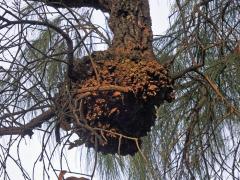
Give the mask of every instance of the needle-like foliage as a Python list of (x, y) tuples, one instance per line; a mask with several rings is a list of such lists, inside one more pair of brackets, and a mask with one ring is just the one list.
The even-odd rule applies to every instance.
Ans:
[[(154, 52), (160, 63), (169, 69), (169, 73), (174, 82), (175, 100), (170, 103), (163, 103), (160, 107), (156, 107), (157, 120), (148, 135), (144, 137), (140, 151), (133, 156), (106, 155), (81, 147), (76, 148), (80, 166), (84, 166), (84, 160), (88, 163), (87, 169), (82, 168), (80, 174), (92, 178), (96, 173), (102, 179), (134, 179), (138, 180), (155, 179), (239, 179), (240, 169), (240, 126), (240, 20), (240, 2), (236, 0), (174, 0), (172, 4), (172, 10), (169, 16), (170, 27), (164, 35), (156, 35), (153, 39)], [(51, 171), (58, 175), (58, 170), (71, 166), (68, 157), (68, 147), (80, 146), (84, 142), (68, 131), (61, 133), (61, 146), (55, 143), (55, 133), (57, 117), (55, 113), (60, 111), (54, 101), (67, 76), (66, 72), (71, 62), (71, 55), (78, 58), (89, 55), (100, 46), (105, 48), (110, 46), (113, 37), (107, 26), (102, 27), (93, 23), (92, 17), (95, 11), (90, 8), (79, 10), (74, 3), (59, 10), (59, 4), (49, 4), (50, 0), (46, 1), (36, 0), (32, 1), (24, 0), (7, 1), (3, 0), (0, 4), (0, 134), (1, 138), (0, 151), (0, 176), (6, 179), (11, 179), (7, 166), (10, 160), (15, 164), (16, 170), (22, 173), (23, 179), (34, 179), (37, 165), (41, 161), (45, 179), (50, 179)], [(29, 173), (22, 163), (20, 149), (26, 137), (33, 135), (38, 130), (42, 145), (42, 148), (33, 168), (33, 174)], [(105, 12), (107, 7), (96, 5), (96, 8)], [(109, 18), (107, 14), (103, 14), (106, 22)], [(57, 166), (55, 161), (56, 155), (58, 160)], [(68, 172), (74, 172), (69, 167)], [(99, 0), (99, 4), (106, 1)], [(13, 149), (17, 152), (15, 157)], [(41, 2), (48, 2), (47, 5)]]

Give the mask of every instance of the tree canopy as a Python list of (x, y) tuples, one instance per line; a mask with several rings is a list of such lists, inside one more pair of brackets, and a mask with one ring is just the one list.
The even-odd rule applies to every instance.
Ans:
[[(34, 179), (35, 166), (31, 175), (26, 171), (18, 150), (26, 138), (39, 135), (42, 145), (42, 149), (36, 162), (41, 162), (44, 176), (50, 180), (49, 173), (54, 171), (57, 177), (64, 164), (68, 164), (67, 155), (70, 149), (76, 149), (76, 153), (83, 154), (81, 161), (86, 160), (89, 165), (87, 170), (78, 173), (82, 176), (92, 179), (97, 170), (102, 179), (163, 179), (238, 179), (240, 172), (240, 133), (239, 128), (240, 108), (240, 2), (236, 0), (214, 0), (184, 1), (176, 0), (172, 2), (172, 12), (169, 16), (170, 27), (164, 35), (152, 35), (148, 0), (135, 0), (131, 1), (117, 0), (77, 0), (73, 1), (57, 0), (18, 0), (11, 2), (3, 0), (0, 4), (0, 131), (1, 138), (0, 150), (0, 175), (5, 179), (10, 179), (7, 165), (9, 160), (13, 161), (19, 169), (15, 170), (22, 173), (23, 179)], [(106, 21), (105, 27), (94, 24), (92, 20), (94, 9), (102, 11)], [(56, 167), (53, 160), (57, 155), (60, 164)], [(97, 51), (100, 46), (107, 49), (103, 51)], [(17, 157), (13, 154), (17, 145)]]

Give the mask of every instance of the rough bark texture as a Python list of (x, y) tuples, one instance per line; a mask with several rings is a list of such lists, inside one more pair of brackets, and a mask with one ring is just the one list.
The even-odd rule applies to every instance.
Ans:
[[(148, 0), (136, 0), (88, 1), (62, 1), (66, 6), (75, 7), (88, 6), (97, 8), (110, 13), (109, 25), (114, 35), (112, 43), (108, 50), (94, 53), (91, 57), (85, 57), (80, 60), (74, 62), (73, 68), (70, 68), (69, 77), (71, 80), (71, 86), (63, 86), (57, 101), (61, 108), (59, 115), (60, 123), (69, 124), (73, 130), (86, 145), (104, 153), (118, 153), (122, 155), (133, 154), (140, 150), (141, 137), (145, 136), (150, 129), (154, 124), (155, 118), (154, 105), (160, 105), (164, 100), (171, 101), (173, 98), (172, 80), (168, 77), (168, 72), (162, 65), (157, 62), (152, 50), (152, 38), (151, 23)], [(55, 4), (54, 6), (60, 6)]]
[[(92, 0), (31, 0), (36, 1), (46, 2), (46, 4), (51, 6), (63, 8), (68, 7), (92, 7), (96, 9), (99, 9), (110, 14), (109, 25), (114, 35), (111, 48), (110, 47), (108, 52), (116, 57), (126, 57), (132, 59), (154, 59), (154, 55), (152, 51), (152, 38), (151, 21), (148, 0)], [(114, 55), (118, 54), (118, 56)]]
[(130, 58), (132, 60), (144, 60), (155, 59), (152, 51), (152, 37), (151, 22), (148, 1), (146, 0), (134, 0), (130, 1), (126, 0), (118, 1), (120, 0), (114, 0), (112, 4), (110, 16), (109, 25), (114, 35), (112, 46), (110, 49), (111, 53), (118, 54), (118, 57)]

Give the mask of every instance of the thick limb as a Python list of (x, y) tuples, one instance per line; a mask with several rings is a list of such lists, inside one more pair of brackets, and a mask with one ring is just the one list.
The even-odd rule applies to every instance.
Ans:
[(90, 7), (101, 10), (101, 11), (105, 12), (109, 12), (110, 10), (111, 0), (32, 0), (30, 1), (43, 2), (50, 6), (57, 8), (77, 8), (86, 7)]

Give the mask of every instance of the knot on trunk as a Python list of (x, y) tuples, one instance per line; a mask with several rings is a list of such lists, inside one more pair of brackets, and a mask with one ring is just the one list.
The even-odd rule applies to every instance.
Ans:
[[(85, 74), (84, 79), (81, 78), (73, 83), (71, 89), (62, 87), (59, 98), (57, 100), (58, 106), (61, 110), (59, 114), (60, 122), (68, 123), (73, 131), (77, 134), (82, 141), (88, 147), (92, 147), (97, 151), (105, 153), (118, 153), (122, 155), (133, 154), (138, 151), (141, 143), (141, 137), (145, 136), (154, 124), (156, 118), (154, 105), (159, 105), (165, 101), (173, 101), (173, 92), (172, 83), (168, 76), (168, 71), (160, 64), (155, 60), (132, 61), (128, 59), (119, 61), (111, 60), (100, 61), (96, 63), (97, 74), (97, 78), (92, 69), (90, 74)], [(79, 68), (75, 69), (82, 69), (82, 64), (79, 62)]]

